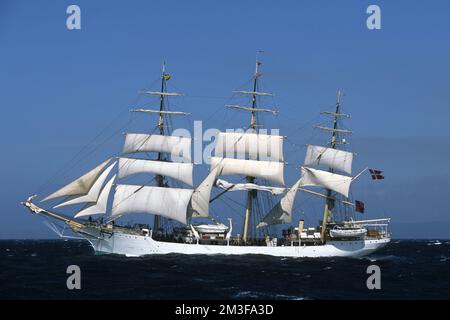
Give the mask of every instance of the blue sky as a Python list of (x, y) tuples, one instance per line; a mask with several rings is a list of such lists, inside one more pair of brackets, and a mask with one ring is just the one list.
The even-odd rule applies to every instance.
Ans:
[[(247, 125), (247, 116), (226, 111), (223, 105), (232, 100), (232, 90), (247, 88), (254, 68), (255, 50), (264, 49), (262, 87), (275, 93), (274, 99), (267, 102), (280, 109), (280, 115), (273, 119), (269, 116), (264, 119), (267, 126), (279, 128), (290, 140), (286, 145), (287, 160), (291, 165), (287, 170), (287, 184), (295, 183), (296, 169), (304, 157), (304, 144), (320, 138), (311, 126), (318, 121), (317, 114), (333, 105), (337, 89), (345, 90), (343, 108), (353, 116), (345, 125), (355, 132), (350, 138), (350, 149), (357, 152), (356, 168), (375, 167), (385, 170), (386, 180), (375, 184), (366, 176), (357, 182), (353, 194), (367, 203), (367, 216), (392, 216), (394, 237), (449, 237), (450, 223), (447, 194), (450, 189), (450, 132), (448, 125), (450, 110), (448, 95), (450, 83), (449, 1), (159, 1), (0, 1), (0, 56), (1, 156), (0, 238), (36, 238), (53, 236), (38, 217), (32, 217), (18, 202), (38, 190), (43, 196), (121, 149), (122, 132), (144, 125), (126, 112), (129, 108), (145, 101), (137, 92), (143, 88), (155, 86), (164, 59), (172, 76), (168, 86), (187, 95), (173, 103), (173, 109), (182, 109), (193, 113), (188, 119), (177, 122), (178, 126), (190, 128), (194, 120), (204, 120), (204, 127), (224, 128)], [(66, 7), (75, 3), (81, 7), (82, 29), (69, 31), (66, 27)], [(366, 29), (366, 9), (370, 3), (381, 6), (382, 30)], [(197, 183), (206, 169), (199, 165)]]

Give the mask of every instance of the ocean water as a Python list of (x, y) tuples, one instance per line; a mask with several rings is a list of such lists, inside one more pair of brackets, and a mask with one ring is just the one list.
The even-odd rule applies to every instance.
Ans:
[[(172, 255), (132, 258), (110, 255), (96, 256), (87, 242), (76, 240), (0, 240), (0, 299), (275, 299), (292, 300), (315, 299), (450, 299), (450, 240), (394, 240), (387, 247), (372, 255), (364, 258), (296, 259), (259, 256), (196, 256)], [(67, 275), (66, 270), (69, 265), (78, 265), (81, 269), (81, 290), (68, 290), (66, 285)], [(381, 270), (381, 290), (369, 290), (366, 285), (368, 265), (378, 265)]]

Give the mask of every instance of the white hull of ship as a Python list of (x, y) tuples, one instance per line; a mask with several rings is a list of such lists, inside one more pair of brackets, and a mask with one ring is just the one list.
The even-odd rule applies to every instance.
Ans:
[(134, 257), (149, 255), (164, 254), (199, 254), (214, 255), (218, 254), (229, 255), (240, 255), (255, 254), (282, 257), (294, 257), (298, 258), (305, 257), (315, 258), (326, 257), (358, 257), (370, 254), (383, 247), (390, 242), (390, 238), (378, 239), (353, 240), (337, 241), (339, 240), (330, 241), (323, 245), (293, 246), (250, 246), (216, 245), (196, 244), (180, 243), (157, 241), (148, 236), (133, 235), (115, 232), (112, 236), (108, 235), (98, 238), (92, 238), (84, 236), (91, 244), (97, 254), (116, 254)]

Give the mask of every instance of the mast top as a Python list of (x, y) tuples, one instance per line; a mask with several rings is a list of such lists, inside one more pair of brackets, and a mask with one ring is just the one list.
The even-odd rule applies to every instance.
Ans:
[[(340, 107), (341, 100), (341, 96), (343, 95), (342, 91), (339, 89), (337, 93), (337, 109), (341, 108)], [(336, 113), (338, 113), (337, 111)]]
[(329, 115), (333, 117), (333, 127), (317, 126), (314, 127), (332, 133), (331, 141), (330, 143), (332, 148), (336, 148), (336, 145), (344, 145), (349, 143), (344, 140), (340, 141), (339, 142), (337, 134), (348, 134), (352, 133), (352, 131), (344, 129), (339, 128), (338, 122), (340, 117), (350, 118), (350, 115), (341, 112), (341, 101), (343, 94), (342, 90), (338, 90), (336, 100), (336, 106), (335, 111), (322, 111), (321, 114)]
[(259, 71), (260, 65), (261, 67), (261, 62), (258, 56), (265, 51), (262, 50), (257, 50), (256, 52), (255, 67), (255, 71), (253, 79), (253, 85), (252, 90), (245, 90), (233, 91), (233, 93), (238, 93), (252, 96), (251, 97), (251, 102), (252, 102), (251, 106), (230, 105), (226, 105), (227, 108), (238, 109), (252, 112), (251, 113), (250, 129), (255, 129), (258, 125), (256, 122), (256, 113), (261, 112), (266, 112), (271, 113), (275, 115), (277, 114), (277, 110), (267, 109), (258, 109), (257, 106), (257, 100), (256, 102), (258, 96), (273, 96), (273, 93), (262, 92), (258, 90), (258, 78), (262, 75)]
[(261, 64), (260, 60), (259, 59), (259, 55), (265, 51), (262, 50), (258, 50), (256, 51), (256, 55), (255, 72), (255, 78), (257, 78), (262, 75), (259, 72), (259, 67)]

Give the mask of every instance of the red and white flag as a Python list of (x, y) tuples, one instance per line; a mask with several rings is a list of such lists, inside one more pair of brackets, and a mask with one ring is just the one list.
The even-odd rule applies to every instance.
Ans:
[(380, 180), (384, 179), (383, 171), (375, 169), (369, 169), (369, 171), (373, 180)]

